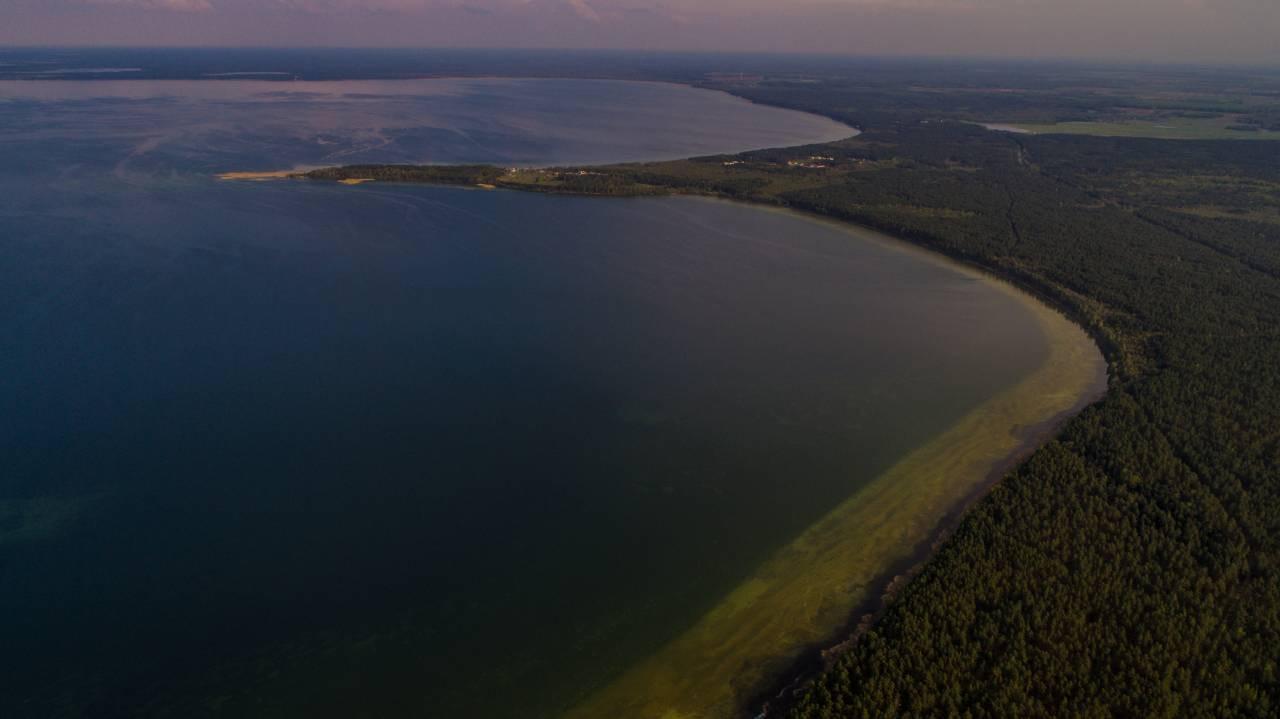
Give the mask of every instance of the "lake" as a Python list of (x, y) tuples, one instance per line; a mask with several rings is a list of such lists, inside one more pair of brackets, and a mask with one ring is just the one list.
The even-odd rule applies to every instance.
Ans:
[(270, 83), (241, 81), (0, 82), (0, 519), (0, 712), (6, 716), (357, 717), (415, 716), (550, 717), (580, 705), (683, 636), (781, 550), (911, 455), (1042, 370), (1053, 357), (1055, 333), (1025, 298), (969, 272), (869, 235), (778, 212), (691, 198), (608, 200), (419, 186), (219, 182), (214, 173), (364, 162), (471, 162), (541, 165), (657, 159), (834, 140), (853, 133), (834, 122), (676, 85), (578, 80), (442, 80)]

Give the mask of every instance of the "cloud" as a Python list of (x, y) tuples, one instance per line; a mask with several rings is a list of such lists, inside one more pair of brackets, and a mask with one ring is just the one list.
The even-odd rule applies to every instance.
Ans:
[(187, 12), (204, 12), (214, 9), (209, 0), (85, 0), (88, 4), (99, 5), (129, 7), (145, 9)]
[(371, 12), (391, 12), (412, 13), (426, 11), (456, 10), (489, 15), (503, 14), (514, 15), (525, 13), (568, 13), (594, 23), (636, 8), (651, 10), (659, 8), (659, 3), (644, 0), (628, 3), (618, 0), (255, 0), (260, 7), (316, 13)]
[(1280, 0), (0, 0), (0, 44), (233, 45), (615, 48), (687, 50), (851, 53), (866, 55), (948, 55), (1238, 61), (1280, 63)]
[(594, 22), (599, 22), (601, 18), (597, 11), (589, 4), (584, 0), (567, 0), (568, 4), (573, 10), (579, 16)]

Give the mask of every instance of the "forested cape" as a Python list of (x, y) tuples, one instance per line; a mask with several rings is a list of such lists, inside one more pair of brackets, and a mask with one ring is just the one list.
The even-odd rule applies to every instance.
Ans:
[[(770, 712), (799, 718), (929, 716), (1061, 717), (1066, 716), (1275, 716), (1280, 713), (1280, 249), (1280, 142), (1178, 141), (997, 133), (968, 123), (983, 101), (967, 94), (962, 115), (932, 96), (808, 81), (725, 86), (750, 99), (823, 113), (864, 129), (857, 138), (827, 145), (683, 161), (579, 170), (529, 171), (485, 179), (527, 188), (605, 194), (702, 193), (794, 207), (883, 230), (1011, 279), (1068, 312), (1095, 336), (1112, 366), (1109, 392), (977, 502), (945, 544), (871, 626), (829, 659), (821, 675), (771, 703)], [(371, 177), (368, 167), (346, 176)]]

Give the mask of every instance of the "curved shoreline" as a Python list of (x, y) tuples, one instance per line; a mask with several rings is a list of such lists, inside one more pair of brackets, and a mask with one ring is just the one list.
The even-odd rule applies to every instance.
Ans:
[[(1035, 315), (1050, 344), (1049, 357), (1031, 375), (980, 405), (947, 430), (908, 454), (774, 554), (682, 635), (570, 710), (566, 716), (576, 719), (604, 716), (662, 717), (666, 719), (710, 719), (739, 716), (745, 709), (763, 707), (755, 716), (768, 716), (769, 699), (802, 682), (823, 662), (846, 648), (876, 617), (911, 575), (926, 562), (971, 506), (1022, 460), (1054, 437), (1064, 422), (1106, 393), (1107, 365), (1102, 353), (1083, 328), (1036, 297), (999, 278), (903, 240), (835, 220), (835, 224), (860, 240), (888, 243), (988, 282), (1020, 302)], [(834, 222), (798, 212), (808, 221)]]
[[(1009, 295), (1033, 313), (1050, 343), (1049, 357), (1034, 373), (977, 407), (944, 432), (912, 451), (779, 550), (684, 633), (569, 709), (565, 719), (589, 719), (605, 716), (675, 719), (728, 719), (743, 716), (768, 717), (824, 665), (848, 649), (867, 630), (910, 579), (924, 567), (974, 503), (998, 486), (1000, 480), (1057, 435), (1063, 424), (1106, 393), (1110, 369), (1100, 337), (1053, 298), (998, 271), (846, 219), (774, 204), (677, 191), (662, 194), (733, 203), (755, 211), (779, 212), (838, 229), (857, 241), (876, 242), (968, 275)], [(538, 192), (533, 188), (504, 186), (498, 189)], [(796, 616), (809, 621), (785, 623)]]
[[(728, 715), (763, 719), (784, 713), (801, 691), (846, 653), (879, 619), (910, 581), (918, 575), (960, 524), (970, 509), (1029, 457), (1056, 438), (1066, 423), (1107, 395), (1112, 371), (1106, 336), (1077, 317), (1068, 304), (1028, 284), (989, 267), (853, 221), (811, 210), (744, 200), (676, 193), (675, 196), (697, 197), (703, 201), (731, 203), (795, 216), (854, 235), (861, 241), (876, 242), (968, 274), (992, 284), (1034, 311), (1043, 326), (1046, 320), (1061, 330), (1080, 329), (1095, 350), (1100, 372), (1072, 406), (1036, 424), (1013, 430), (1021, 440), (1007, 455), (992, 465), (985, 478), (941, 516), (933, 533), (910, 554), (888, 565), (868, 586), (867, 594), (848, 612), (845, 623), (822, 640), (803, 648), (790, 662), (787, 669), (757, 686), (756, 692), (735, 706), (736, 711)], [(908, 457), (950, 434), (971, 415), (966, 415), (952, 428), (912, 452)], [(979, 412), (997, 396), (973, 411)]]

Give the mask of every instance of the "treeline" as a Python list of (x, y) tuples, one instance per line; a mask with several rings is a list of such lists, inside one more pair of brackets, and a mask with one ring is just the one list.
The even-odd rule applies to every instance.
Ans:
[(493, 184), (499, 181), (506, 173), (503, 169), (487, 165), (352, 165), (314, 170), (298, 174), (301, 177), (315, 180), (334, 181), (367, 179), (388, 182), (409, 182), (460, 185)]
[(647, 186), (624, 173), (610, 173), (573, 169), (531, 170), (508, 170), (487, 165), (354, 165), (326, 168), (300, 173), (295, 177), (324, 181), (359, 181), (370, 180), (384, 182), (499, 187), (539, 192), (578, 194), (622, 197), (661, 194), (670, 190), (655, 186)]
[(799, 73), (770, 72), (764, 80), (751, 84), (704, 81), (704, 85), (733, 92), (758, 102), (823, 114), (866, 128), (883, 128), (903, 118), (957, 119), (970, 121), (1039, 123), (1132, 120), (1136, 117), (1207, 118), (1234, 116), (1240, 128), (1277, 129), (1280, 124), (1280, 79), (1276, 75), (1223, 68), (1108, 68), (1056, 63), (946, 63), (920, 61), (850, 65), (837, 72), (816, 66)]

